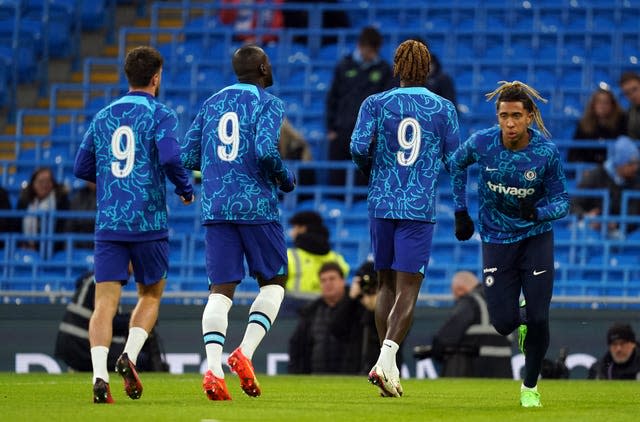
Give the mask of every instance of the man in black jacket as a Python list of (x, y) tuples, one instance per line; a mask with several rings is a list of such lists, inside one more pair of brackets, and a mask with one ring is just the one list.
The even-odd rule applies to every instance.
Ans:
[[(92, 366), (88, 334), (89, 320), (94, 310), (95, 285), (93, 272), (88, 272), (76, 279), (76, 288), (73, 298), (67, 306), (59, 327), (55, 347), (55, 356), (60, 359), (73, 371), (91, 372)], [(168, 366), (163, 357), (159, 337), (154, 327), (147, 339), (138, 358), (137, 369), (143, 371), (168, 371)], [(119, 357), (124, 349), (129, 329), (130, 313), (125, 313), (119, 308), (112, 322), (113, 337), (107, 360), (107, 367), (113, 370)]]
[(442, 362), (441, 377), (476, 377), (499, 378), (513, 378), (511, 363), (511, 343), (509, 339), (499, 334), (490, 323), (486, 303), (484, 289), (474, 274), (467, 271), (461, 271), (454, 274), (451, 287), (456, 303), (452, 314), (434, 336), (432, 346), (432, 355), (435, 360)]
[(616, 323), (610, 327), (607, 333), (608, 352), (589, 369), (588, 379), (629, 380), (640, 380), (640, 353), (638, 353), (638, 346), (633, 329), (628, 324)]
[(375, 280), (371, 280), (370, 273), (359, 272), (354, 279), (351, 289), (347, 290), (341, 267), (335, 262), (324, 263), (319, 272), (321, 282), (322, 296), (301, 309), (298, 325), (289, 342), (289, 373), (326, 373), (359, 374), (367, 373), (376, 359), (380, 347), (372, 310), (375, 305)]
[[(332, 160), (345, 160), (352, 161), (349, 147), (352, 132), (356, 122), (361, 103), (370, 95), (390, 89), (394, 83), (391, 66), (378, 55), (382, 44), (382, 37), (378, 30), (373, 27), (365, 27), (360, 34), (356, 50), (351, 54), (346, 56), (339, 62), (334, 70), (333, 80), (327, 97), (326, 110), (327, 135), (329, 143), (328, 158)], [(335, 185), (344, 185), (345, 181), (344, 171), (332, 171), (330, 182)], [(359, 175), (358, 184), (366, 184), (365, 176)]]

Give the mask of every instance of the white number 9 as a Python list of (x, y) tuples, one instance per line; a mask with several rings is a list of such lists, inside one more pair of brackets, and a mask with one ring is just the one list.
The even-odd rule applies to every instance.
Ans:
[[(238, 115), (234, 112), (226, 112), (221, 118), (218, 125), (218, 137), (224, 145), (217, 146), (217, 153), (219, 158), (224, 161), (232, 161), (237, 157), (238, 153), (240, 136), (239, 133), (239, 124)], [(229, 122), (231, 122), (231, 133), (228, 132), (227, 127)], [(231, 146), (231, 150), (227, 152), (227, 146)]]
[[(402, 150), (397, 152), (397, 160), (400, 165), (405, 166), (410, 166), (417, 160), (421, 145), (421, 129), (418, 121), (413, 118), (405, 118), (400, 123), (397, 133), (398, 142)], [(412, 130), (412, 135), (411, 139), (407, 140), (407, 132), (410, 127)], [(407, 150), (410, 150), (408, 158), (404, 155)]]
[[(135, 154), (135, 136), (133, 130), (128, 126), (120, 126), (113, 134), (111, 141), (111, 147), (113, 155), (117, 161), (111, 162), (111, 170), (113, 175), (118, 178), (126, 178), (132, 171), (134, 166)], [(124, 160), (124, 166), (122, 169), (120, 161)]]

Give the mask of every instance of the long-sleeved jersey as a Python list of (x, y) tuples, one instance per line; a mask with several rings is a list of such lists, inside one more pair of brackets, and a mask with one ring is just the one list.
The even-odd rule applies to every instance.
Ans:
[(275, 221), (279, 220), (277, 186), (284, 182), (291, 182), (293, 176), (282, 161), (278, 149), (279, 134), (284, 114), (283, 102), (256, 85), (237, 83), (221, 90), (206, 100), (187, 132), (182, 150), (182, 160), (186, 167), (202, 171), (202, 189), (201, 198), (203, 223), (221, 221), (255, 223)]
[[(350, 148), (353, 160), (357, 167), (365, 172), (371, 169), (368, 198), (369, 216), (377, 218), (400, 219), (435, 222), (436, 187), (440, 171), (443, 166), (449, 172), (450, 158), (459, 145), (459, 128), (457, 114), (452, 103), (423, 87), (407, 87), (393, 89), (369, 96), (361, 106), (356, 126), (352, 135)], [(462, 179), (453, 183), (454, 204), (462, 206), (464, 199), (460, 197), (466, 184), (466, 173), (459, 175)]]
[(74, 175), (79, 178), (96, 183), (97, 211), (95, 233), (98, 240), (146, 241), (167, 237), (166, 176), (176, 187), (176, 194), (189, 197), (193, 192), (188, 173), (181, 163), (179, 145), (177, 139), (178, 120), (175, 112), (147, 93), (132, 91), (111, 103), (95, 115), (80, 145), (74, 164)]
[[(569, 209), (569, 200), (564, 172), (561, 164), (559, 151), (554, 143), (543, 137), (536, 129), (529, 129), (531, 137), (528, 146), (518, 151), (509, 150), (502, 144), (502, 134), (498, 125), (491, 128), (479, 131), (470, 136), (456, 152), (453, 157), (452, 170), (454, 175), (464, 172), (469, 165), (477, 162), (480, 167), (478, 188), (479, 200), (479, 232), (483, 241), (493, 243), (511, 243), (552, 230), (551, 221), (565, 216)], [(537, 221), (530, 221), (520, 218), (519, 205), (521, 200), (533, 202), (537, 209)]]

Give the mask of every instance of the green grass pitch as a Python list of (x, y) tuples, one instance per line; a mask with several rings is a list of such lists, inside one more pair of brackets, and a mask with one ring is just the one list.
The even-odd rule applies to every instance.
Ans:
[(92, 400), (91, 373), (79, 373), (58, 375), (39, 373), (24, 374), (0, 373), (0, 421), (107, 421), (112, 422), (135, 421), (257, 421), (261, 422), (282, 421), (390, 421), (476, 421), (637, 421), (640, 410), (640, 383), (631, 381), (542, 380), (539, 384), (543, 408), (524, 409), (519, 406), (519, 381), (475, 379), (402, 380), (405, 396), (398, 399), (378, 397), (377, 388), (367, 383), (365, 376), (259, 376), (263, 393), (258, 399), (243, 394), (235, 375), (227, 374), (226, 379), (233, 400), (228, 402), (210, 402), (201, 389), (201, 376), (197, 374), (176, 375), (152, 373), (141, 373), (144, 389), (142, 398), (134, 401), (125, 396), (120, 376), (111, 374), (111, 391), (116, 403), (112, 405), (93, 405)]

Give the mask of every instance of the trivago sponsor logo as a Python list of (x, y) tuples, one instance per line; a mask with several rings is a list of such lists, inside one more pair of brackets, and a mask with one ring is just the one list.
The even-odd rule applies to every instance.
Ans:
[(501, 193), (507, 195), (515, 196), (519, 198), (524, 198), (530, 195), (534, 194), (535, 190), (534, 188), (520, 188), (508, 186), (499, 183), (495, 184), (489, 181), (488, 180), (487, 185), (492, 192)]

